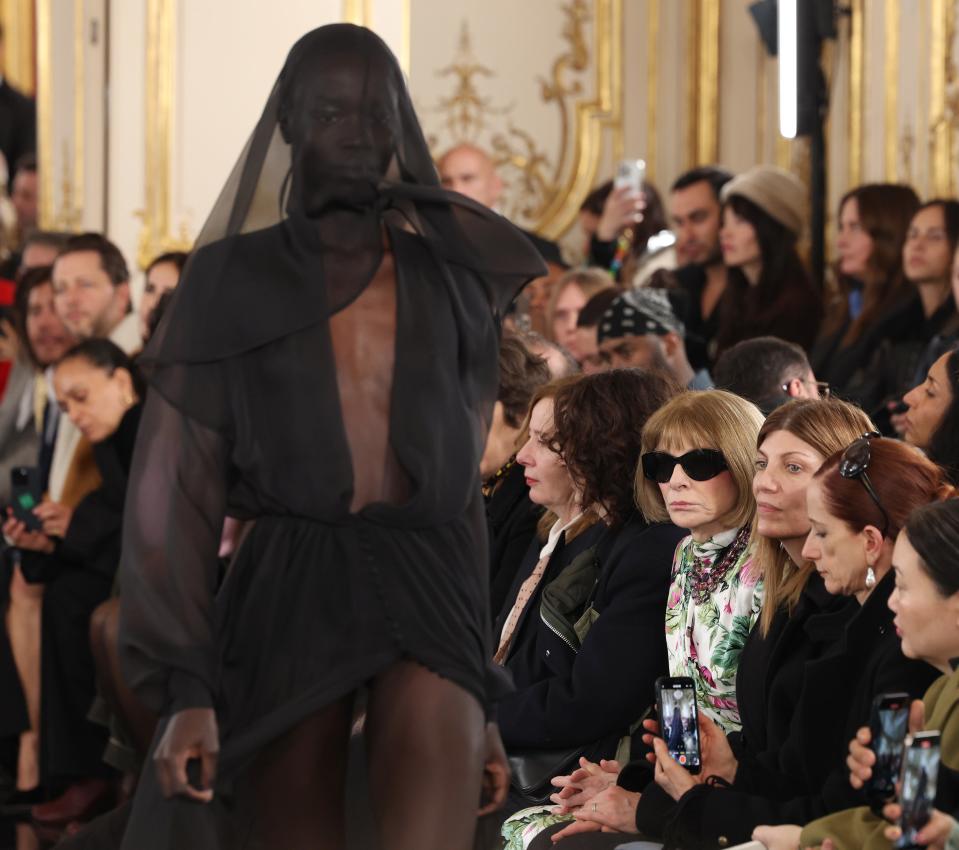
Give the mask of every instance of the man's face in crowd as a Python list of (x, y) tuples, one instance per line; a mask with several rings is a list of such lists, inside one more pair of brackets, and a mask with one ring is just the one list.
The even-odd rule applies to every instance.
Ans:
[(666, 359), (662, 339), (654, 334), (646, 334), (641, 336), (629, 336), (604, 339), (599, 345), (600, 355), (609, 368), (657, 368), (669, 372), (669, 365)]
[(38, 173), (21, 168), (14, 178), (12, 186), (11, 200), (16, 211), (18, 225), (21, 233), (28, 232), (36, 228), (38, 211), (37, 174)]
[(714, 265), (722, 260), (719, 243), (720, 215), (720, 204), (708, 182), (704, 180), (673, 192), (670, 197), (670, 213), (676, 238), (676, 251), (679, 264)]
[(45, 367), (59, 360), (66, 351), (75, 343), (75, 339), (69, 332), (54, 308), (54, 292), (50, 282), (33, 287), (28, 296), (25, 322), (27, 337), (31, 348), (40, 365)]
[(99, 254), (95, 251), (77, 251), (60, 256), (53, 266), (53, 286), (56, 311), (70, 332), (80, 339), (106, 337), (123, 318), (129, 308), (129, 284), (125, 282), (115, 286), (102, 267)]
[(502, 191), (502, 183), (491, 160), (481, 151), (470, 146), (460, 146), (448, 152), (440, 161), (438, 167), (443, 187), (458, 192), (485, 206), (492, 208), (498, 201)]

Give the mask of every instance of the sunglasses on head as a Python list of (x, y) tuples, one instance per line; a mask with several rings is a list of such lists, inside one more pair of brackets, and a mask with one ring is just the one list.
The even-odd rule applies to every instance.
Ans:
[(643, 455), (641, 461), (645, 478), (665, 485), (671, 478), (675, 467), (678, 463), (687, 475), (695, 481), (708, 481), (729, 468), (721, 451), (710, 449), (697, 449), (678, 457), (659, 451), (650, 452)]
[(884, 524), (882, 531), (883, 537), (887, 535), (890, 523), (888, 515), (879, 498), (867, 474), (867, 469), (871, 459), (871, 453), (870, 440), (882, 436), (877, 432), (871, 430), (848, 446), (841, 456), (839, 467), (839, 472), (842, 477), (849, 480), (858, 479), (882, 514)]

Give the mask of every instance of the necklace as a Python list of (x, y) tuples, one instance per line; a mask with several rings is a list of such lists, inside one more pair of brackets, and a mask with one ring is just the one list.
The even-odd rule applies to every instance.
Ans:
[(501, 479), (507, 475), (516, 464), (515, 456), (511, 456), (504, 465), (499, 468), (493, 475), (486, 479), (482, 487), (483, 496), (488, 499), (493, 493)]
[[(724, 552), (720, 549), (705, 546), (699, 547), (694, 543), (691, 547), (692, 558), (688, 573), (687, 584), (690, 594), (698, 605), (706, 603), (712, 593), (724, 580), (728, 571), (739, 559), (748, 545), (750, 536), (750, 527), (747, 525), (740, 529), (734, 540)], [(717, 557), (721, 552), (723, 557)]]

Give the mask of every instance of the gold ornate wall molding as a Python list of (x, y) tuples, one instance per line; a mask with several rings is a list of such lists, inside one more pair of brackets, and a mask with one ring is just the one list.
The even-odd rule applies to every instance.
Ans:
[(145, 99), (145, 140), (144, 209), (139, 213), (142, 221), (137, 252), (137, 264), (144, 269), (158, 254), (173, 250), (190, 250), (192, 243), (186, 223), (181, 221), (178, 233), (171, 232), (171, 191), (176, 69), (176, 0), (147, 0)]
[(647, 130), (646, 153), (645, 158), (647, 169), (647, 174), (650, 179), (655, 179), (658, 148), (658, 123), (657, 119), (659, 82), (659, 46), (661, 26), (661, 15), (660, 0), (647, 0), (647, 105), (646, 112)]
[(372, 4), (372, 0), (343, 0), (343, 21), (361, 26), (372, 28), (373, 23)]
[(36, 54), (35, 0), (1, 0), (0, 5), (0, 19), (5, 29), (4, 57), (5, 66), (2, 70), (10, 84), (27, 94), (32, 95), (36, 93)]
[(480, 135), (489, 135), (493, 158), (507, 183), (502, 212), (549, 238), (558, 238), (572, 223), (584, 198), (593, 188), (606, 141), (610, 141), (614, 158), (622, 155), (622, 0), (571, 0), (562, 7), (562, 52), (550, 62), (548, 72), (538, 79), (541, 102), (555, 109), (559, 122), (559, 146), (555, 157), (545, 153), (537, 142), (536, 135), (512, 121), (513, 104), (498, 103), (484, 93), (484, 82), (498, 74), (474, 55), (468, 24), (464, 22), (457, 53), (450, 64), (436, 71), (436, 76), (452, 80), (452, 91), (422, 112), (439, 116), (442, 130), (427, 137), (435, 153), (440, 153), (440, 134), (445, 148), (460, 142), (481, 143)]
[[(40, 223), (44, 229), (71, 231), (80, 229), (83, 223), (85, 172), (84, 143), (86, 128), (85, 87), (85, 9), (83, 0), (72, 0), (72, 71), (71, 75), (72, 125), (70, 131), (57, 137), (54, 118), (55, 105), (53, 8), (55, 0), (38, 0), (36, 10), (38, 168), (39, 177)], [(54, 191), (57, 141), (61, 141), (59, 198)], [(64, 9), (65, 2), (56, 8)]]
[(957, 87), (957, 68), (952, 56), (956, 32), (956, 5), (954, 0), (932, 0), (932, 41), (930, 53), (930, 92), (929, 141), (930, 149), (932, 194), (941, 197), (948, 197), (955, 194), (956, 184), (953, 161), (954, 140), (953, 133), (959, 114), (959, 91)]
[(849, 113), (849, 183), (851, 187), (862, 182), (862, 166), (864, 71), (865, 52), (864, 48), (865, 18), (865, 0), (851, 0), (850, 35)]
[(687, 166), (717, 162), (719, 150), (718, 119), (720, 77), (719, 69), (721, 0), (687, 0), (684, 21), (686, 29), (686, 96), (688, 107), (686, 131), (686, 156)]
[(900, 62), (900, 0), (886, 0), (884, 13), (885, 43), (884, 66), (885, 77), (884, 96), (885, 143), (884, 152), (884, 168), (886, 180), (895, 183), (899, 178), (898, 144), (899, 104), (898, 98)]

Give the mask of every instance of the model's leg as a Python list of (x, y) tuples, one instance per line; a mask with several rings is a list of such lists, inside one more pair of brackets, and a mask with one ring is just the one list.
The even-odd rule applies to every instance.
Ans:
[(383, 850), (469, 850), (472, 846), (477, 811), (480, 804), (482, 772), (485, 753), (485, 723), (483, 710), (475, 698), (459, 686), (411, 661), (401, 661), (376, 677), (371, 686), (366, 725), (371, 796)]
[(26, 583), (18, 565), (13, 571), (10, 587), (10, 601), (6, 616), (6, 626), (12, 654), (16, 665), (25, 699), (30, 726), (20, 737), (16, 784), (17, 790), (31, 790), (39, 784), (40, 675), (40, 645), (43, 585)]
[(146, 757), (155, 731), (157, 720), (156, 716), (146, 708), (124, 682), (120, 668), (118, 647), (119, 599), (114, 597), (98, 606), (91, 617), (90, 628), (90, 637), (97, 673), (97, 679), (101, 692), (110, 708), (120, 719), (125, 729), (133, 738), (133, 742), (140, 756)]
[(292, 850), (343, 850), (345, 843), (344, 791), (352, 710), (352, 697), (327, 706), (266, 747), (245, 772), (238, 800), (239, 806), (251, 806), (255, 813), (251, 839), (244, 847)]

